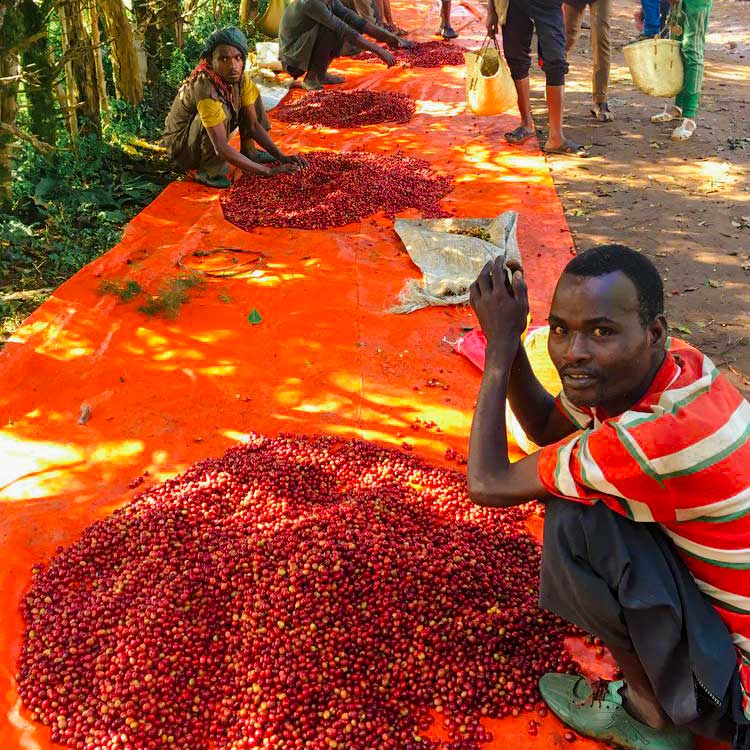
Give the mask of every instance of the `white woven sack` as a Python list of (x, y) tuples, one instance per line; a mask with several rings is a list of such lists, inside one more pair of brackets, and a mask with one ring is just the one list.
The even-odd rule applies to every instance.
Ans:
[[(398, 302), (390, 311), (397, 313), (408, 313), (432, 305), (441, 306), (463, 304), (469, 301), (468, 289), (487, 262), (498, 257), (521, 262), (520, 250), (517, 241), (517, 212), (508, 211), (494, 218), (417, 220), (401, 219), (395, 221), (395, 229), (405, 246), (410, 257), (422, 272), (422, 278), (408, 280), (399, 295)], [(474, 237), (455, 233), (461, 229), (482, 228), (489, 232), (490, 242)]]

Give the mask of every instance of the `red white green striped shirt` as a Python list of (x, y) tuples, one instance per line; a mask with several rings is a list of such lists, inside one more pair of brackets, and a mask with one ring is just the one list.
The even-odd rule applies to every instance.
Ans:
[(750, 718), (750, 517), (750, 405), (703, 353), (678, 339), (668, 339), (666, 358), (647, 393), (635, 406), (620, 415), (600, 420), (595, 411), (575, 408), (561, 392), (556, 405), (581, 431), (540, 451), (539, 477), (550, 494), (588, 504), (601, 501), (614, 511), (636, 521), (658, 522), (672, 541), (703, 592), (727, 626), (738, 652), (745, 713)]

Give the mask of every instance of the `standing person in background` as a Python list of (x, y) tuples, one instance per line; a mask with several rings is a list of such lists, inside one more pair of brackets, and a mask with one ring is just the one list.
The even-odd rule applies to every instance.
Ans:
[[(704, 67), (705, 41), (712, 4), (712, 0), (683, 0), (679, 23), (682, 28), (681, 43), (681, 50), (684, 66), (684, 79), (683, 88), (677, 96), (673, 105), (665, 107), (664, 111), (651, 117), (651, 122), (660, 123), (680, 121), (671, 133), (672, 140), (680, 141), (687, 140), (692, 136), (697, 127), (695, 119), (697, 112), (702, 86)], [(681, 0), (670, 0), (671, 5), (677, 5)]]
[(639, 39), (657, 37), (660, 33), (662, 27), (661, 6), (661, 0), (642, 0), (640, 5), (642, 24), (642, 31)]
[(596, 0), (589, 2), (582, 0), (567, 0), (562, 4), (565, 23), (566, 44), (565, 48), (566, 56), (575, 45), (580, 30), (586, 7), (589, 6), (593, 66), (592, 87), (592, 104), (590, 112), (598, 122), (611, 122), (614, 118), (607, 100), (610, 72), (610, 17), (612, 0)]
[[(508, 143), (519, 144), (536, 136), (536, 130), (531, 109), (529, 73), (531, 64), (531, 43), (534, 30), (537, 34), (539, 51), (544, 63), (543, 68), (546, 80), (546, 99), (548, 107), (549, 132), (543, 150), (548, 153), (582, 156), (588, 156), (586, 149), (565, 137), (563, 126), (564, 84), (568, 66), (566, 59), (564, 22), (560, 0), (509, 0), (505, 20), (502, 26), (503, 52), (515, 84), (522, 124), (514, 130), (503, 135)], [(487, 32), (493, 38), (498, 34), (499, 14), (494, 0), (488, 0)]]
[(436, 33), (444, 39), (449, 40), (455, 39), (460, 35), (453, 29), (450, 22), (451, 8), (451, 0), (440, 0), (441, 9), (440, 10), (440, 26)]

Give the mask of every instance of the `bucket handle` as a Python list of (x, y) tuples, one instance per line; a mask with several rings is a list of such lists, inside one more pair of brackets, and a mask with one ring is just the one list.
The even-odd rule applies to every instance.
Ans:
[(665, 20), (664, 27), (659, 34), (659, 38), (664, 38), (671, 39), (682, 34), (683, 28), (681, 22), (684, 14), (682, 10), (682, 0), (678, 0), (678, 2), (671, 6), (668, 14)]
[[(480, 65), (485, 53), (489, 48), (490, 41), (492, 42), (498, 54), (499, 59), (502, 55), (497, 40), (496, 36), (492, 36), (488, 33), (487, 33), (477, 53), (477, 58), (476, 65)], [(474, 74), (472, 80), (469, 86), (470, 90), (474, 90), (478, 84), (480, 76)]]

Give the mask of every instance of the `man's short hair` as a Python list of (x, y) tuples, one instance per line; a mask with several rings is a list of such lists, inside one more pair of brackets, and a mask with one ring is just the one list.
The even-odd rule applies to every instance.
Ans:
[(664, 313), (664, 293), (662, 279), (653, 263), (645, 256), (624, 245), (618, 244), (606, 244), (594, 247), (579, 254), (568, 263), (562, 273), (585, 277), (598, 277), (619, 271), (626, 275), (637, 289), (641, 322), (645, 326)]

